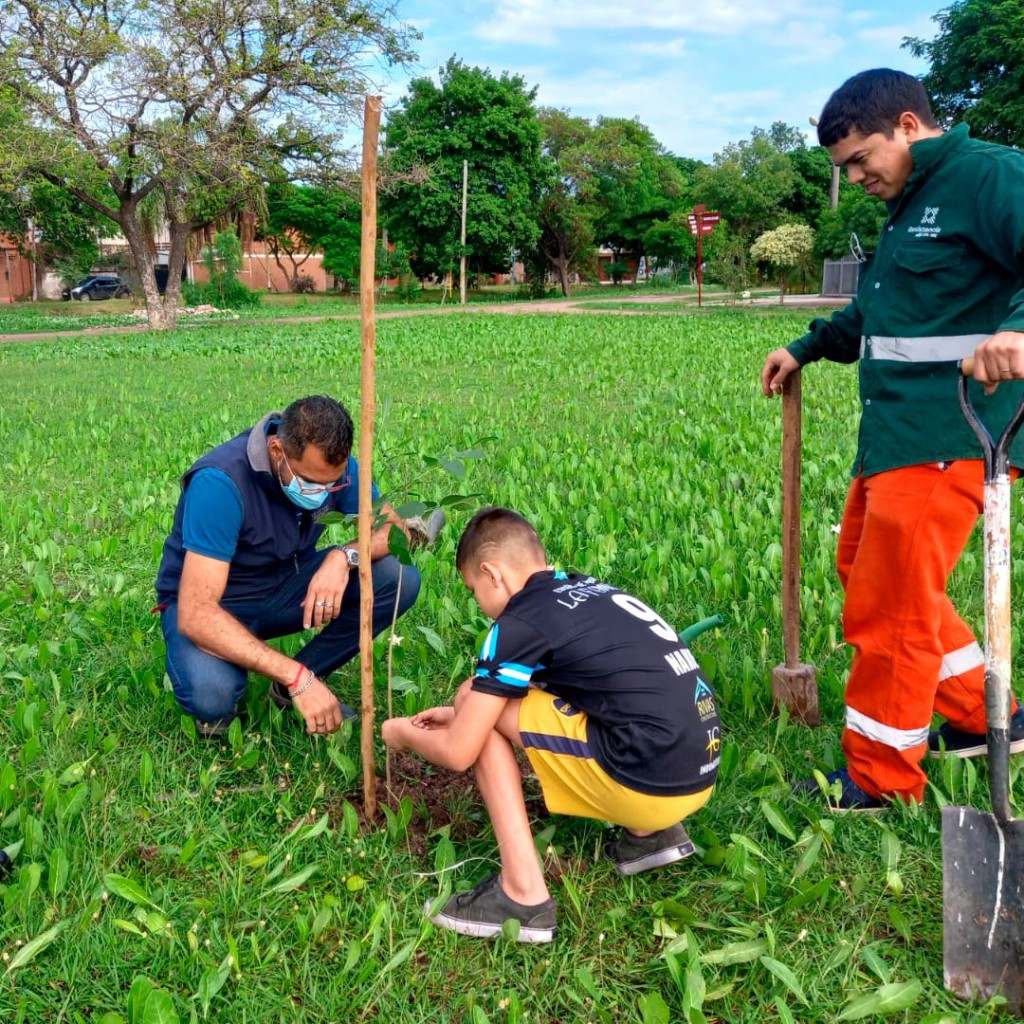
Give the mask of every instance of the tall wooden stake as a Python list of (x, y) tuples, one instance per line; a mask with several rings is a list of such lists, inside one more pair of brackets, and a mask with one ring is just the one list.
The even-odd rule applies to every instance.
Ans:
[(784, 705), (793, 719), (809, 725), (817, 725), (820, 721), (816, 672), (812, 665), (800, 663), (800, 540), (802, 419), (801, 398), (801, 373), (797, 371), (790, 374), (783, 383), (782, 474), (782, 538), (783, 560), (782, 599), (783, 634), (785, 662), (774, 669), (772, 679), (774, 705)]
[(361, 370), (361, 415), (359, 453), (358, 531), (360, 600), (361, 728), (364, 813), (368, 819), (376, 815), (376, 777), (374, 753), (375, 722), (372, 624), (373, 594), (371, 555), (371, 538), (373, 527), (372, 492), (372, 460), (375, 402), (375, 268), (377, 213), (377, 159), (381, 106), (381, 96), (367, 96), (365, 100), (362, 163), (362, 217), (360, 294), (362, 349)]
[(460, 304), (465, 305), (467, 301), (466, 258), (465, 250), (466, 240), (467, 201), (468, 187), (468, 160), (463, 160), (463, 169), (462, 201), (461, 212), (461, 240), (460, 263)]

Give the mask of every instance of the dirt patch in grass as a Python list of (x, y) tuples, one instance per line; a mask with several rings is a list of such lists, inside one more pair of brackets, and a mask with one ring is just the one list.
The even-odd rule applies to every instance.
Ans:
[[(366, 816), (362, 788), (325, 805), (332, 822), (341, 820), (344, 799), (354, 806), (363, 824), (374, 829), (384, 824), (383, 805), (396, 812), (405, 797), (411, 801), (412, 814), (405, 833), (405, 840), (414, 854), (421, 855), (426, 852), (429, 836), (448, 825), (451, 841), (458, 842), (477, 836), (488, 823), (487, 812), (476, 785), (472, 771), (457, 772), (430, 764), (408, 752), (391, 752), (390, 757), (390, 785), (383, 770), (378, 776), (376, 785), (377, 815), (371, 822)], [(536, 786), (527, 780), (527, 809), (531, 819), (546, 816), (547, 812)]]

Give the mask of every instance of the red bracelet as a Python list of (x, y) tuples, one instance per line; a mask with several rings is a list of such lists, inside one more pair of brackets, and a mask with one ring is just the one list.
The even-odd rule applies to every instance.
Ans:
[(299, 684), (301, 676), (307, 671), (307, 667), (300, 663), (298, 670), (294, 678), (291, 682), (286, 684), (287, 688), (290, 690), (294, 690)]

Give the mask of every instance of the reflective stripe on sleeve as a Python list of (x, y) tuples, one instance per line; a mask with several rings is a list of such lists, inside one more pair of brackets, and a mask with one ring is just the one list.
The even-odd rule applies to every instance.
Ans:
[(946, 362), (955, 361), (973, 354), (978, 345), (990, 335), (986, 334), (970, 334), (968, 335), (908, 337), (862, 336), (860, 354), (862, 359), (888, 360), (902, 362)]
[(847, 706), (846, 711), (846, 727), (852, 731), (872, 740), (898, 750), (906, 750), (927, 742), (929, 731), (928, 725), (918, 729), (901, 730), (881, 723)]
[(961, 648), (947, 653), (943, 657), (939, 677), (940, 681), (959, 675), (976, 668), (984, 666), (985, 662), (984, 652), (976, 641)]

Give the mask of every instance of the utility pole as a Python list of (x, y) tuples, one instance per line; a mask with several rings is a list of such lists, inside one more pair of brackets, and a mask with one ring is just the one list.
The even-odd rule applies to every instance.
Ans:
[(466, 241), (467, 198), (468, 188), (468, 160), (463, 160), (463, 169), (462, 201), (461, 210), (461, 236), (460, 259), (460, 304), (465, 305), (467, 301), (466, 260), (465, 248)]

